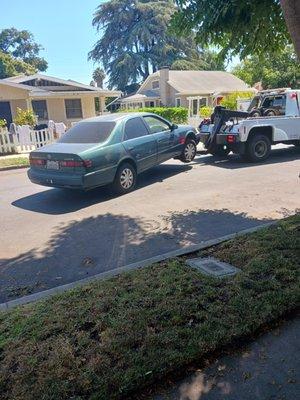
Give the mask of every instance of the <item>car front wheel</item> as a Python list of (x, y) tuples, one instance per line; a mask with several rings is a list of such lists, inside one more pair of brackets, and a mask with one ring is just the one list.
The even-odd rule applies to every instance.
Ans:
[(181, 156), (180, 155), (180, 160), (185, 163), (188, 163), (194, 160), (195, 156), (196, 156), (197, 150), (196, 142), (192, 139), (187, 139), (184, 145)]
[(137, 174), (135, 169), (134, 166), (129, 163), (124, 163), (118, 168), (113, 185), (114, 191), (118, 193), (119, 194), (123, 194), (127, 193), (135, 189), (137, 178)]

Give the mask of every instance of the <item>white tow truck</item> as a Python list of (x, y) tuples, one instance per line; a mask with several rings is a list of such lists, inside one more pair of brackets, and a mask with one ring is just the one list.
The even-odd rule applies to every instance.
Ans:
[(216, 107), (210, 119), (203, 121), (200, 126), (200, 140), (204, 145), (208, 152), (215, 155), (227, 155), (231, 151), (240, 155), (249, 161), (254, 162), (261, 162), (265, 160), (269, 157), (271, 150), (271, 146), (279, 143), (290, 144), (300, 147), (300, 90), (284, 89), (279, 93), (282, 98), (282, 106), (284, 115), (280, 115), (276, 116), (272, 115), (250, 117), (248, 112), (232, 111), (220, 106)]

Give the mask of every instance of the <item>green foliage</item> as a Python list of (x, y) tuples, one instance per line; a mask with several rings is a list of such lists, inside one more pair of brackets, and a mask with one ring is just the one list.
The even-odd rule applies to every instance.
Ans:
[(206, 118), (210, 117), (213, 112), (213, 108), (212, 107), (204, 106), (202, 108), (201, 106), (199, 113), (202, 118)]
[(7, 121), (4, 119), (0, 119), (0, 129), (6, 127), (7, 125)]
[(196, 39), (200, 45), (214, 45), (221, 49), (220, 57), (224, 57), (231, 54), (239, 54), (243, 58), (248, 55), (256, 54), (264, 58), (267, 53), (278, 51), (291, 41), (287, 30), (280, 5), (279, 0), (200, 0), (175, 0), (179, 9), (173, 18), (172, 25), (173, 30), (180, 34), (186, 34), (192, 31), (196, 31)]
[(233, 69), (232, 73), (252, 86), (258, 82), (262, 82), (263, 88), (271, 88), (288, 87), (297, 88), (300, 84), (300, 65), (294, 52), (292, 46), (287, 46), (285, 49), (276, 54), (268, 56), (263, 60), (259, 60), (258, 56), (252, 56), (247, 58)]
[(38, 71), (32, 66), (8, 54), (6, 54), (0, 51), (0, 79), (2, 79), (20, 74), (26, 74), (28, 75), (33, 74)]
[(168, 27), (171, 17), (176, 9), (172, 0), (110, 0), (99, 5), (94, 16), (93, 24), (102, 35), (89, 54), (89, 58), (101, 64), (109, 75), (109, 88), (115, 87), (123, 91), (130, 84), (146, 79), (148, 75), (163, 65), (171, 65), (178, 59), (197, 59), (198, 49), (190, 32), (186, 36), (178, 37), (168, 32)]
[(231, 110), (237, 110), (237, 100), (238, 98), (247, 99), (251, 99), (254, 95), (254, 93), (249, 91), (244, 92), (242, 91), (236, 91), (238, 92), (234, 92), (224, 97), (221, 101), (221, 105)]
[[(183, 107), (147, 107), (149, 108), (131, 109), (126, 110), (126, 112), (147, 112), (156, 114), (174, 123), (182, 124), (187, 123), (188, 119), (188, 109), (187, 109)], [(124, 110), (120, 110), (120, 112), (124, 112)]]
[(225, 70), (224, 61), (220, 60), (217, 53), (211, 50), (205, 49), (194, 55), (194, 58), (183, 59), (179, 59), (173, 62), (170, 69), (173, 70)]
[(47, 63), (44, 58), (38, 57), (40, 50), (44, 49), (40, 45), (35, 42), (32, 33), (26, 30), (19, 31), (15, 28), (11, 28), (7, 29), (0, 30), (0, 52), (10, 55), (16, 60), (22, 61), (31, 66), (34, 70), (43, 71), (47, 70)]
[(37, 118), (32, 109), (22, 110), (24, 109), (18, 108), (17, 108), (15, 117), (13, 120), (14, 123), (18, 125), (25, 125), (34, 126), (37, 122)]

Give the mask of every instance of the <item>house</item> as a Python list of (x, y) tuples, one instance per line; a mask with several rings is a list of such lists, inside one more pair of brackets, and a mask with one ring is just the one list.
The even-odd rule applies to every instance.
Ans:
[(16, 114), (16, 108), (27, 109), (32, 108), (38, 117), (38, 123), (46, 123), (49, 119), (58, 122), (64, 122), (66, 126), (70, 126), (72, 122), (85, 118), (91, 117), (96, 115), (96, 98), (99, 105), (99, 112), (102, 113), (105, 109), (105, 97), (118, 97), (122, 93), (119, 91), (111, 91), (83, 84), (70, 80), (65, 80), (41, 74), (30, 75), (32, 76), (21, 75), (0, 80), (0, 119), (6, 119), (9, 125)]
[(217, 105), (224, 96), (232, 92), (239, 91), (251, 91), (255, 92), (255, 89), (251, 88), (243, 81), (230, 73), (222, 71), (184, 71), (170, 70), (166, 67), (148, 76), (139, 89), (136, 94), (126, 97), (118, 99), (118, 103), (122, 109), (131, 108), (162, 106), (181, 106), (189, 109), (189, 116), (193, 117), (198, 115), (200, 107)]

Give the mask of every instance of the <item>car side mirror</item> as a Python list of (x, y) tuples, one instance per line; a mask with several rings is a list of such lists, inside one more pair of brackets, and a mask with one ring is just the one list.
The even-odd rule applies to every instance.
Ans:
[(174, 124), (172, 124), (171, 127), (171, 131), (172, 131), (178, 128), (178, 125)]

